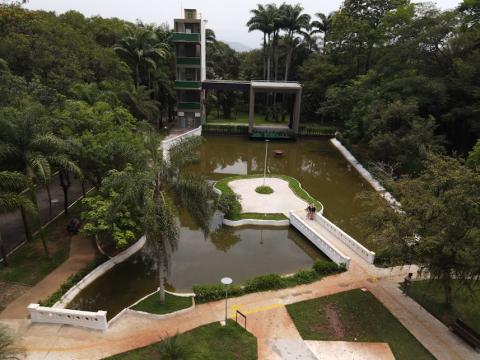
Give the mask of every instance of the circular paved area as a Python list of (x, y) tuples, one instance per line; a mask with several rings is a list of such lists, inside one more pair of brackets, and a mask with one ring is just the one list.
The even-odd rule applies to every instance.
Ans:
[(291, 190), (287, 181), (277, 178), (266, 178), (265, 185), (270, 186), (275, 192), (271, 194), (260, 194), (254, 191), (256, 187), (263, 185), (263, 178), (254, 178), (252, 179), (245, 179), (235, 180), (228, 183), (229, 187), (237, 194), (240, 195), (240, 201), (243, 213), (283, 213), (288, 215), (289, 212), (301, 209), (305, 209), (308, 205), (308, 203), (296, 196), (294, 192)]

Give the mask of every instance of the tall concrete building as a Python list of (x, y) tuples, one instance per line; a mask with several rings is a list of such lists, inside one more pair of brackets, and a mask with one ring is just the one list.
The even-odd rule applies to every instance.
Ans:
[(174, 26), (173, 41), (175, 45), (176, 65), (176, 76), (175, 87), (177, 98), (177, 126), (183, 128), (192, 128), (197, 127), (203, 123), (205, 117), (204, 100), (204, 92), (202, 89), (202, 82), (206, 80), (206, 41), (205, 32), (206, 20), (202, 20), (196, 9), (184, 9), (184, 18), (180, 19), (174, 19)]

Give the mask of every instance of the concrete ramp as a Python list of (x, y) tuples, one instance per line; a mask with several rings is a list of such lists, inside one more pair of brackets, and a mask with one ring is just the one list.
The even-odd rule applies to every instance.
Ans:
[(308, 348), (314, 355), (315, 359), (328, 360), (336, 360), (340, 359), (345, 360), (395, 360), (395, 359), (388, 343), (353, 342), (339, 341), (305, 341), (305, 343)]

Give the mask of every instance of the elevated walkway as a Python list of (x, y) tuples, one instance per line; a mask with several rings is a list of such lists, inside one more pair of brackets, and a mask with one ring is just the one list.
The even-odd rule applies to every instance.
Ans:
[(314, 220), (306, 219), (306, 215), (304, 210), (291, 211), (289, 215), (290, 224), (294, 227), (310, 240), (313, 244), (334, 262), (339, 265), (343, 264), (348, 270), (353, 263), (368, 272), (372, 272), (375, 268), (373, 264), (375, 257), (375, 253), (366, 248), (322, 215), (317, 213)]

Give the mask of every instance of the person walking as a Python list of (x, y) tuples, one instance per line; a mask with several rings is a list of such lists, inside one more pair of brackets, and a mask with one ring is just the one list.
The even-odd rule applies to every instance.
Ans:
[(408, 293), (411, 285), (413, 273), (408, 273), (408, 274), (404, 279), (403, 285), (402, 287), (402, 291), (404, 295), (408, 296)]

